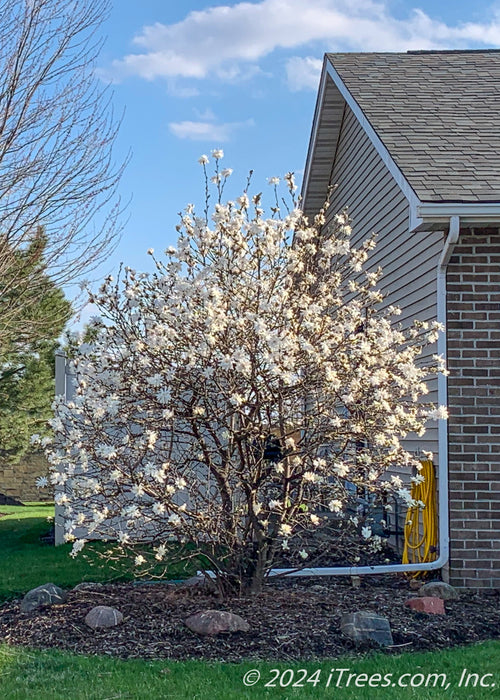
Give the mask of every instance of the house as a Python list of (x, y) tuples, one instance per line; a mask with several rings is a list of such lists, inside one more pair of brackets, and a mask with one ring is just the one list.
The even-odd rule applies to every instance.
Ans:
[(388, 296), (387, 302), (402, 307), (402, 323), (415, 319), (438, 320), (447, 326), (436, 349), (446, 357), (450, 374), (430, 384), (430, 400), (448, 405), (449, 418), (422, 438), (408, 441), (409, 450), (432, 450), (439, 477), (440, 529), (440, 564), (444, 578), (461, 587), (500, 587), (500, 50), (468, 51), (413, 51), (406, 53), (338, 53), (325, 56), (305, 171), (303, 191), (305, 213), (314, 214), (322, 206), (330, 186), (335, 185), (331, 199), (330, 216), (347, 206), (353, 221), (355, 243), (376, 232), (379, 242), (369, 264), (385, 270), (380, 289)]

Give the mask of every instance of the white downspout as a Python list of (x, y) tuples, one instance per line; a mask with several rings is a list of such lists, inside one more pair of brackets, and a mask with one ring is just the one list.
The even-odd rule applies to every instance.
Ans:
[[(414, 564), (381, 565), (354, 567), (331, 567), (311, 568), (298, 570), (290, 569), (272, 569), (269, 575), (287, 574), (291, 576), (330, 575), (358, 575), (435, 570), (443, 567), (448, 563), (449, 555), (449, 523), (448, 478), (448, 429), (446, 420), (438, 420), (438, 434), (439, 456), (438, 473), (439, 555), (435, 561), (426, 563)], [(445, 330), (438, 336), (438, 353), (447, 359), (446, 324), (447, 317), (446, 308), (446, 276), (447, 266), (459, 237), (460, 221), (459, 216), (451, 216), (449, 230), (437, 268), (437, 321), (442, 324)], [(441, 372), (438, 376), (438, 401), (439, 405), (447, 406), (447, 378)]]
[[(442, 567), (448, 563), (449, 555), (449, 499), (448, 448), (448, 423), (444, 420), (438, 420), (438, 437), (439, 453), (438, 478), (439, 546), (439, 560), (443, 560)], [(447, 361), (447, 321), (446, 280), (447, 266), (459, 237), (460, 219), (458, 215), (450, 217), (449, 230), (438, 265), (437, 280), (437, 319), (444, 327), (444, 331), (438, 336), (438, 353)], [(440, 372), (438, 376), (438, 405), (448, 406), (447, 376)]]

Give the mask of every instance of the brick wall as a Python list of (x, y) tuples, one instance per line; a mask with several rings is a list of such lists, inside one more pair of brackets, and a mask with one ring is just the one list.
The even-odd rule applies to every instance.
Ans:
[(460, 232), (459, 242), (450, 261), (447, 274), (448, 342), (448, 395), (450, 415), (449, 424), (450, 526), (451, 552), (449, 574), (451, 583), (463, 587), (500, 587), (500, 229), (465, 229)]
[(53, 494), (50, 489), (37, 489), (35, 483), (37, 477), (46, 475), (48, 471), (48, 464), (42, 454), (31, 454), (23, 458), (19, 464), (9, 464), (0, 461), (0, 493), (23, 502), (36, 501), (53, 500)]

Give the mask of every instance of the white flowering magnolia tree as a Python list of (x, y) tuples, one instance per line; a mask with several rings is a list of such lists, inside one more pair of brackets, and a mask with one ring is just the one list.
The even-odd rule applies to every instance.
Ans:
[[(109, 277), (92, 300), (102, 315), (91, 322), (92, 342), (81, 344), (73, 361), (77, 384), (74, 400), (57, 399), (53, 443), (47, 448), (59, 504), (65, 507), (68, 540), (74, 540), (74, 554), (92, 537), (109, 538), (132, 550), (137, 568), (171, 562), (171, 557), (202, 555), (202, 567), (214, 573), (220, 590), (258, 591), (270, 569), (284, 564), (292, 568), (316, 564), (327, 550), (334, 561), (355, 564), (382, 545), (379, 535), (372, 534), (369, 509), (359, 509), (361, 493), (365, 503), (385, 504), (393, 493), (411, 501), (400, 480), (386, 476), (394, 466), (420, 467), (400, 442), (410, 431), (422, 436), (428, 419), (440, 417), (440, 410), (422, 401), (428, 375), (443, 368), (437, 356), (433, 367), (418, 366), (423, 346), (436, 340), (438, 329), (418, 322), (405, 330), (398, 327), (395, 308), (380, 310), (383, 295), (376, 288), (381, 273), (363, 271), (374, 239), (352, 248), (348, 216), (342, 212), (325, 225), (325, 209), (309, 222), (297, 204), (292, 174), (285, 177), (292, 205), (280, 216), (277, 178), (270, 179), (276, 195), (270, 218), (265, 217), (259, 194), (252, 198), (246, 190), (237, 200), (222, 203), (222, 189), (231, 171), (218, 167), (222, 152), (214, 150), (216, 204), (198, 217), (189, 205), (181, 217), (177, 248), (167, 248), (165, 260), (154, 257), (157, 270), (150, 275), (125, 267), (116, 281)], [(205, 155), (201, 160), (209, 190)]]

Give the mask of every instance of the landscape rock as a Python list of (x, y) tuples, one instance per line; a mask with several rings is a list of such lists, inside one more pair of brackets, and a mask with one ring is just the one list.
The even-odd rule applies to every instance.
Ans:
[(226, 611), (208, 610), (203, 612), (193, 614), (185, 620), (186, 626), (192, 631), (202, 635), (214, 635), (226, 632), (237, 632), (239, 631), (246, 632), (250, 630), (250, 625), (241, 616)]
[(123, 622), (123, 614), (115, 608), (107, 606), (101, 605), (91, 609), (85, 618), (85, 623), (93, 629), (106, 628), (117, 626)]
[(66, 602), (68, 594), (64, 590), (52, 583), (47, 583), (31, 590), (25, 595), (21, 603), (21, 612), (30, 612), (38, 608), (43, 605), (49, 605), (62, 604)]
[(446, 614), (444, 606), (444, 602), (441, 598), (428, 596), (429, 597), (419, 597), (411, 598), (405, 601), (405, 605), (418, 612), (422, 612), (428, 614), (439, 614), (443, 615)]
[(435, 597), (440, 598), (443, 600), (455, 600), (459, 599), (459, 593), (454, 587), (447, 583), (440, 581), (431, 581), (421, 586), (418, 595), (424, 597)]
[(346, 613), (342, 615), (341, 622), (341, 632), (345, 635), (358, 642), (365, 641), (373, 641), (382, 646), (389, 646), (393, 645), (393, 639), (389, 621), (387, 618), (380, 616), (375, 613), (367, 611), (360, 611), (352, 613)]
[(86, 581), (84, 581), (74, 586), (73, 591), (92, 590), (98, 590), (103, 588), (103, 584), (101, 583)]

